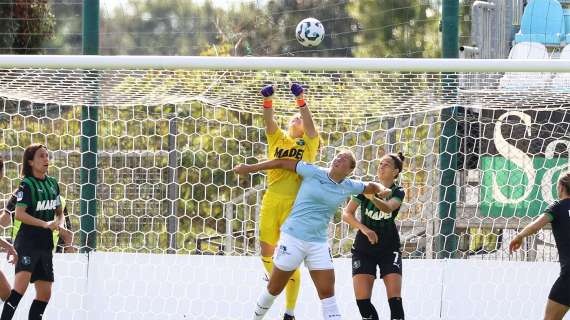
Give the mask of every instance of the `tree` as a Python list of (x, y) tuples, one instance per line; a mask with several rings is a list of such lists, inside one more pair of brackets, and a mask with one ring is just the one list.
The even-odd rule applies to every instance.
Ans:
[(0, 52), (6, 54), (33, 54), (42, 53), (44, 41), (49, 39), (53, 36), (55, 23), (55, 18), (46, 0), (38, 0), (34, 1), (24, 0), (18, 0), (11, 2), (5, 2), (0, 4), (0, 16), (3, 16), (0, 20), (0, 30), (3, 30), (0, 36)]
[[(354, 35), (358, 25), (357, 21), (348, 14), (348, 1), (328, 0), (308, 0), (302, 1), (284, 0), (272, 0), (267, 5), (267, 16), (278, 31), (274, 35), (279, 41), (279, 47), (274, 48), (274, 53), (279, 55), (304, 56), (332, 56), (349, 57), (353, 56), (354, 39)], [(295, 34), (295, 29), (298, 23), (303, 19), (309, 17), (313, 17), (319, 19), (324, 26), (326, 34), (322, 43), (316, 48), (305, 48), (296, 41)]]
[(216, 21), (225, 21), (224, 10), (215, 7), (208, 1), (198, 4), (188, 0), (163, 1), (159, 0), (148, 0), (150, 1), (129, 3), (127, 8), (121, 6), (115, 7), (114, 11), (103, 20), (101, 33), (105, 35), (101, 42), (104, 54), (155, 55), (198, 55), (212, 47), (214, 56), (217, 47), (224, 47), (223, 41), (223, 35), (216, 26)]
[(440, 35), (438, 26), (440, 18), (437, 3), (419, 0), (387, 0), (383, 1), (369, 0), (350, 2), (347, 10), (359, 22), (359, 32), (356, 38), (357, 48), (354, 55), (361, 57), (401, 57), (406, 58), (439, 57), (439, 39)]
[[(347, 3), (335, 0), (315, 1), (270, 1), (267, 5), (258, 6), (251, 2), (243, 3), (226, 8), (215, 7), (209, 1), (199, 2), (176, 0), (166, 2), (159, 0), (150, 0), (143, 3), (130, 3), (128, 7), (118, 6), (104, 21), (102, 31), (105, 36), (102, 42), (106, 54), (132, 54), (245, 56), (309, 55), (320, 56), (352, 56), (353, 36), (356, 24), (346, 11)], [(322, 44), (316, 49), (305, 48), (298, 44), (295, 37), (295, 28), (297, 23), (308, 16), (313, 16), (321, 20), (325, 26), (327, 34)]]

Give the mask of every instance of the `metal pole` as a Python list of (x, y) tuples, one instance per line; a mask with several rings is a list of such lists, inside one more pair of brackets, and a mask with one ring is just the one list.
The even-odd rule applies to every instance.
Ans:
[(167, 253), (174, 254), (178, 250), (176, 234), (178, 230), (177, 207), (178, 189), (178, 177), (177, 173), (178, 155), (176, 149), (176, 136), (178, 132), (177, 128), (176, 107), (174, 107), (174, 111), (169, 123), (168, 150), (168, 193), (167, 195), (169, 207), (167, 222), (168, 246)]
[[(81, 226), (80, 232), (81, 252), (89, 252), (96, 249), (97, 243), (96, 221), (97, 211), (96, 193), (97, 181), (97, 133), (98, 111), (96, 107), (90, 106), (82, 106), (81, 139), (81, 168), (80, 172), (81, 180), (81, 199), (80, 203), (81, 211), (81, 216), (80, 220)], [(83, 5), (83, 55), (97, 55), (99, 52), (99, 0), (84, 0)]]
[[(457, 121), (456, 117), (457, 107), (450, 107), (441, 111), (441, 120), (443, 124), (442, 132), (439, 142), (440, 166), (441, 176), (438, 209), (440, 225), (440, 234), (437, 244), (438, 258), (451, 258), (457, 249), (458, 237), (455, 231), (455, 226), (457, 203), (457, 187), (455, 182), (457, 170), (457, 156), (459, 149), (459, 140), (457, 134)], [(457, 59), (459, 54), (459, 33), (458, 29), (459, 19), (459, 0), (443, 0), (442, 33), (442, 58)], [(457, 74), (442, 73), (444, 95), (453, 101), (457, 94)]]

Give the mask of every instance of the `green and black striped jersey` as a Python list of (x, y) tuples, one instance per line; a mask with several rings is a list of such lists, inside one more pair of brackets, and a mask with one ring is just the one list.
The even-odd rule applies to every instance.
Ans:
[[(16, 194), (17, 202), (16, 206), (25, 206), (28, 214), (36, 218), (47, 222), (54, 220), (56, 213), (56, 209), (61, 206), (59, 185), (53, 177), (47, 176), (43, 179), (39, 179), (32, 176), (27, 176), (22, 181)], [(30, 248), (43, 250), (43, 249), (52, 251), (53, 247), (52, 231), (44, 228), (29, 225), (22, 223), (15, 240), (15, 246), (24, 246)]]
[[(359, 231), (357, 234), (354, 245), (358, 249), (371, 251), (386, 250), (390, 253), (400, 247), (400, 240), (395, 221), (400, 209), (399, 208), (391, 212), (383, 212), (375, 206), (373, 202), (367, 199), (363, 194), (359, 194), (358, 196), (351, 198), (360, 204), (361, 222), (366, 226), (376, 232), (379, 238), (379, 242), (372, 246), (365, 236)], [(402, 187), (394, 183), (390, 188), (392, 193), (383, 200), (397, 199), (401, 204), (405, 197), (405, 193)]]

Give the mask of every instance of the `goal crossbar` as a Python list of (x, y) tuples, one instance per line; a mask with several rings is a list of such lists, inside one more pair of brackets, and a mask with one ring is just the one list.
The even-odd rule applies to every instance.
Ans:
[(224, 69), (245, 70), (312, 70), (335, 71), (437, 72), (570, 72), (570, 60), (550, 60), (530, 59), (526, 60), (492, 59), (418, 59), (396, 58), (318, 58), (296, 57), (214, 57), (192, 56), (123, 56), (43, 55), (30, 56), (14, 55), (3, 55), (0, 59), (0, 68), (16, 68), (111, 69), (119, 70), (126, 69), (181, 69), (196, 70), (201, 69), (220, 70)]

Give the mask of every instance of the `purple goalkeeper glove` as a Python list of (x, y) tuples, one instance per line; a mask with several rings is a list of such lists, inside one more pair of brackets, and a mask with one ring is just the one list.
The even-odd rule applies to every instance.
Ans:
[(304, 90), (302, 86), (301, 85), (297, 83), (293, 83), (290, 88), (291, 91), (293, 95), (297, 97), (302, 94), (303, 94)]
[(269, 85), (265, 86), (261, 89), (260, 94), (264, 97), (269, 97), (273, 95), (274, 93), (274, 89), (272, 85)]
[(306, 106), (305, 100), (303, 98), (304, 89), (303, 88), (300, 84), (296, 83), (293, 83), (290, 88), (292, 90), (291, 91), (295, 97), (297, 106), (301, 108)]

